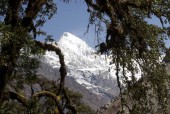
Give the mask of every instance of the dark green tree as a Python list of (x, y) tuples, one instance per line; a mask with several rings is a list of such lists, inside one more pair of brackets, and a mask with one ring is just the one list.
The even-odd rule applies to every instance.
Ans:
[[(165, 53), (165, 41), (168, 37), (169, 29), (166, 25), (170, 23), (170, 11), (169, 13), (170, 5), (170, 1), (164, 0), (85, 0), (88, 7), (87, 11), (90, 13), (89, 24), (95, 24), (100, 33), (101, 23), (105, 23), (107, 29), (106, 32), (105, 48), (100, 47), (101, 53), (105, 51), (111, 51), (113, 60), (116, 66), (116, 73), (118, 85), (120, 89), (120, 94), (122, 107), (123, 108), (119, 111), (133, 114), (154, 113), (167, 113), (167, 93), (169, 78), (165, 70), (160, 63), (161, 55)], [(160, 22), (162, 26), (153, 25), (148, 23), (147, 20), (151, 20), (153, 18), (157, 18)], [(139, 71), (139, 67), (142, 71), (141, 78), (138, 82), (134, 74)], [(131, 73), (130, 77), (127, 76), (127, 70)], [(120, 80), (122, 80), (123, 86)]]
[[(36, 40), (36, 35), (43, 32), (36, 31), (49, 19), (55, 14), (57, 8), (55, 3), (51, 0), (1, 0), (0, 5), (0, 15), (2, 19), (0, 23), (0, 77), (0, 105), (3, 106), (4, 101), (12, 99), (16, 100), (22, 104), (25, 108), (26, 113), (39, 113), (39, 111), (33, 107), (37, 107), (37, 104), (35, 98), (47, 97), (52, 98), (56, 105), (56, 111), (61, 114), (64, 114), (64, 109), (60, 105), (60, 101), (58, 100), (58, 96), (63, 96), (64, 106), (68, 110), (73, 113), (78, 113), (73, 105), (72, 107), (70, 100), (64, 87), (64, 80), (67, 73), (65, 67), (64, 56), (59, 48)], [(59, 57), (59, 61), (61, 65), (60, 72), (61, 76), (60, 81), (60, 85), (57, 93), (55, 93), (45, 90), (47, 91), (34, 92), (33, 85), (36, 79), (36, 70), (39, 64), (38, 59), (30, 57), (31, 54), (36, 56), (42, 54), (45, 50), (54, 51)], [(7, 88), (12, 80), (13, 81), (19, 82), (18, 76), (21, 75), (21, 79), (26, 83), (28, 81), (31, 88), (31, 100), (27, 99), (24, 95), (20, 94), (19, 90), (13, 86), (15, 89), (15, 91), (8, 90)], [(19, 85), (22, 86), (22, 84)]]
[[(5, 86), (13, 73), (14, 69), (16, 65), (16, 62), (19, 57), (21, 48), (28, 44), (30, 40), (34, 40), (30, 37), (27, 37), (30, 32), (33, 32), (34, 38), (36, 37), (36, 28), (44, 24), (46, 18), (51, 18), (54, 13), (55, 13), (56, 9), (56, 7), (52, 0), (43, 0), (41, 1), (37, 0), (31, 1), (33, 0), (2, 0), (0, 10), (1, 10), (0, 15), (4, 18), (4, 22), (1, 22), (1, 25), (5, 24), (5, 29), (4, 29), (0, 32), (3, 33), (1, 39), (1, 53), (0, 57), (3, 62), (1, 62), (0, 69), (0, 76), (1, 74), (0, 81), (0, 99), (3, 95), (3, 93)], [(6, 34), (7, 31), (10, 34)]]
[[(128, 112), (132, 114), (153, 113), (159, 112), (162, 113), (167, 113), (167, 92), (169, 77), (160, 63), (160, 57), (165, 51), (165, 45), (164, 41), (169, 37), (169, 27), (164, 26), (170, 23), (170, 1), (166, 0), (86, 0), (88, 14), (90, 12), (89, 24), (94, 24), (98, 29), (97, 33), (99, 33), (102, 27), (103, 22), (106, 26), (106, 40), (101, 44), (106, 44), (100, 47), (101, 53), (108, 51), (112, 52), (113, 63), (116, 65), (116, 73), (118, 85), (120, 89), (121, 104), (122, 104), (120, 112)], [(34, 48), (39, 48), (43, 50), (47, 50), (54, 51), (59, 57), (61, 66), (60, 71), (61, 76), (59, 89), (57, 94), (47, 91), (43, 91), (33, 95), (33, 97), (39, 97), (46, 96), (55, 99), (57, 105), (57, 96), (63, 96), (66, 101), (66, 107), (75, 113), (77, 112), (71, 103), (64, 87), (64, 80), (67, 72), (66, 71), (63, 54), (59, 48), (51, 45), (36, 41), (36, 36), (42, 32), (37, 31), (37, 28), (42, 27), (44, 23), (54, 15), (56, 11), (56, 6), (52, 0), (1, 0), (0, 5), (0, 15), (2, 18), (0, 25), (0, 96), (1, 101), (8, 98), (17, 99), (24, 105), (28, 106), (25, 102), (25, 98), (16, 93), (9, 91), (4, 91), (10, 80), (16, 77), (16, 73), (19, 67), (24, 64), (18, 64), (18, 60), (25, 60), (30, 54), (37, 53)], [(24, 72), (35, 77), (35, 72), (34, 68), (39, 64), (34, 60), (28, 59), (36, 65), (32, 67), (25, 67)], [(154, 17), (159, 19), (162, 27), (150, 24), (146, 21)], [(135, 75), (139, 70), (139, 66), (142, 72), (140, 81), (136, 79)], [(60, 106), (56, 106), (60, 114), (64, 113)], [(62, 0), (62, 2), (69, 3), (70, 0)], [(26, 54), (22, 54), (22, 49), (25, 49)], [(130, 71), (130, 81), (127, 75)], [(131, 100), (130, 104), (127, 102)]]

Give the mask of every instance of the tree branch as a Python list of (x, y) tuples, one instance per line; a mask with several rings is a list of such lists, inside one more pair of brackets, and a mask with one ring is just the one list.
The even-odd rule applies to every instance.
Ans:
[(61, 95), (59, 94), (63, 93), (66, 100), (66, 107), (70, 109), (74, 112), (77, 113), (77, 112), (74, 106), (72, 106), (69, 98), (64, 88), (65, 78), (67, 74), (66, 67), (64, 60), (64, 56), (61, 51), (59, 47), (54, 46), (50, 44), (43, 43), (39, 41), (35, 41), (36, 44), (41, 48), (45, 50), (51, 51), (55, 51), (55, 52), (59, 57), (59, 61), (61, 66), (60, 69), (60, 79), (61, 77), (60, 82), (60, 86), (58, 94)]
[(47, 1), (48, 0), (29, 0), (28, 5), (25, 12), (26, 14), (22, 21), (23, 26), (26, 27), (30, 26), (31, 25), (34, 18), (35, 18), (42, 7)]
[(35, 93), (32, 97), (34, 97), (32, 98), (39, 97), (40, 98), (44, 96), (49, 97), (55, 100), (55, 102), (57, 106), (58, 110), (60, 114), (64, 114), (63, 110), (59, 105), (59, 100), (60, 100), (59, 96), (56, 96), (55, 94), (48, 91), (42, 91), (40, 92)]
[(59, 61), (61, 66), (60, 69), (60, 79), (61, 77), (60, 82), (60, 87), (59, 94), (61, 94), (64, 87), (64, 83), (66, 83), (64, 81), (66, 80), (64, 80), (67, 74), (66, 67), (64, 60), (64, 56), (61, 51), (59, 47), (54, 46), (50, 44), (43, 43), (39, 41), (35, 41), (36, 44), (41, 48), (45, 50), (52, 51), (54, 51), (59, 57)]

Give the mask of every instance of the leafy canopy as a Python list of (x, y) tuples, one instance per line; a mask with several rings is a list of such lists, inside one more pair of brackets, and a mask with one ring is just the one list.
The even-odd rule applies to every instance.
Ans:
[[(108, 51), (112, 51), (112, 59), (116, 66), (116, 70), (117, 82), (120, 89), (120, 95), (122, 104), (121, 111), (125, 111), (134, 114), (139, 113), (154, 113), (158, 111), (167, 112), (167, 85), (169, 78), (166, 73), (165, 70), (160, 63), (160, 59), (165, 50), (165, 45), (164, 41), (169, 37), (170, 28), (166, 25), (170, 23), (170, 1), (166, 0), (84, 0), (87, 5), (87, 10), (90, 14), (89, 21), (89, 25), (94, 23), (97, 28), (99, 34), (103, 23), (104, 23), (107, 28), (105, 42), (100, 44), (100, 49), (101, 53)], [(0, 56), (0, 99), (7, 97), (4, 93), (5, 88), (11, 78), (16, 76), (15, 73), (16, 69), (23, 66), (27, 75), (35, 74), (34, 69), (38, 63), (32, 59), (28, 59), (30, 54), (37, 54), (36, 49), (45, 50), (55, 51), (56, 54), (59, 55), (61, 67), (60, 70), (60, 88), (57, 95), (63, 95), (66, 102), (65, 106), (73, 112), (77, 112), (71, 104), (68, 96), (64, 87), (64, 80), (67, 73), (65, 68), (64, 57), (60, 49), (54, 46), (40, 42), (36, 40), (36, 35), (44, 33), (38, 30), (49, 19), (56, 13), (57, 7), (53, 0), (1, 0), (0, 5), (0, 15), (2, 18), (0, 25), (0, 41), (1, 45)], [(145, 20), (151, 19), (153, 17), (158, 18), (162, 25), (161, 27), (150, 24)], [(48, 91), (35, 95), (42, 95), (49, 96), (56, 98), (56, 95)], [(142, 73), (139, 82), (134, 75), (139, 71), (139, 66)], [(31, 66), (27, 67), (28, 64), (22, 64), (22, 63), (31, 62), (36, 63), (35, 66)], [(59, 113), (64, 113), (61, 107), (57, 104)], [(19, 95), (18, 93), (14, 93), (9, 91), (7, 95)], [(127, 75), (127, 69), (130, 73), (130, 81)], [(62, 2), (69, 3), (70, 0), (62, 0)], [(133, 103), (128, 104), (128, 98)], [(18, 65), (20, 59), (24, 61)], [(24, 49), (24, 53), (22, 53), (21, 49)], [(155, 98), (157, 102), (153, 102)], [(12, 100), (15, 97), (11, 96)], [(119, 81), (122, 80), (123, 84)]]
[[(169, 11), (170, 7), (170, 1), (166, 0), (85, 0), (88, 7), (87, 11), (90, 13), (89, 24), (97, 24), (94, 26), (98, 27), (98, 33), (100, 33), (101, 23), (105, 24), (107, 29), (106, 38), (105, 42), (100, 44), (100, 49), (101, 53), (108, 51), (112, 52), (113, 61), (116, 65), (116, 73), (118, 85), (120, 89), (121, 98), (122, 106), (122, 113), (124, 109), (123, 107), (127, 108), (126, 112), (133, 113), (144, 113), (145, 111), (148, 113), (156, 113), (154, 108), (155, 102), (150, 98), (154, 98), (158, 100), (158, 105), (162, 106), (162, 111), (166, 113), (167, 93), (167, 85), (169, 78), (161, 64), (160, 59), (164, 53), (166, 48), (165, 45), (165, 40), (169, 38), (169, 27), (166, 26), (170, 23), (170, 15)], [(156, 25), (150, 24), (146, 21), (153, 18), (158, 18), (162, 26), (160, 27)], [(140, 81), (137, 81), (135, 75), (140, 69), (142, 72)], [(123, 93), (123, 88), (120, 79), (122, 80), (123, 84), (127, 90)], [(129, 105), (127, 99), (131, 99), (132, 103)], [(130, 73), (130, 77), (126, 75), (128, 74), (127, 69)], [(129, 98), (126, 97), (128, 93)], [(125, 96), (122, 94), (126, 94)]]

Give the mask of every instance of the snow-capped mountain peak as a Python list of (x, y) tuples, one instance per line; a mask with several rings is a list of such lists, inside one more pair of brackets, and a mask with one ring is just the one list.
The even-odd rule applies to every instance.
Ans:
[(59, 43), (66, 43), (67, 41), (68, 44), (82, 46), (87, 46), (87, 45), (84, 41), (72, 34), (68, 32), (64, 32), (59, 41)]
[[(96, 51), (90, 47), (81, 39), (71, 34), (72, 33), (65, 32), (57, 43), (64, 55), (66, 65), (68, 69), (67, 68), (68, 73), (67, 73), (69, 77), (73, 77), (77, 82), (78, 83), (97, 94), (102, 93), (103, 95), (102, 91), (106, 91), (110, 90), (111, 94), (114, 90), (112, 89), (116, 82), (114, 84), (113, 81), (115, 81), (115, 75), (110, 70), (110, 68), (109, 61), (107, 60), (105, 55), (100, 55), (96, 54)], [(54, 52), (50, 52), (48, 50), (44, 56), (44, 60), (43, 61), (51, 66), (55, 69), (58, 69), (60, 66), (58, 57)], [(118, 85), (114, 86), (117, 87), (117, 86)]]
[[(67, 69), (67, 76), (74, 79), (77, 83), (84, 87), (89, 91), (99, 96), (101, 99), (110, 98), (114, 96), (118, 95), (119, 91), (117, 85), (117, 81), (115, 73), (116, 73), (115, 66), (115, 64), (109, 64), (112, 62), (110, 58), (105, 55), (101, 55), (97, 54), (95, 50), (87, 45), (86, 42), (70, 33), (66, 32), (61, 36), (59, 42), (51, 42), (55, 45), (56, 43), (60, 49), (61, 49), (64, 55), (65, 62)], [(59, 69), (60, 67), (58, 55), (55, 54), (55, 52), (51, 52), (47, 51), (42, 60), (45, 64), (47, 64), (53, 68), (55, 72), (51, 74), (56, 74), (58, 69), (58, 73), (59, 73)], [(52, 79), (55, 80), (56, 76), (53, 75)]]
[(58, 45), (64, 50), (62, 51), (67, 51), (72, 52), (76, 54), (87, 54), (86, 52), (94, 50), (88, 46), (85, 41), (84, 41), (79, 38), (68, 32), (65, 32), (61, 37), (58, 43)]

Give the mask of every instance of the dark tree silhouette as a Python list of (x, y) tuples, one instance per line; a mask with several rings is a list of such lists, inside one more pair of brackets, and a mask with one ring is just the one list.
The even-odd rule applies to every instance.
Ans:
[[(120, 89), (121, 108), (120, 113), (125, 111), (133, 114), (152, 113), (160, 112), (163, 113), (167, 113), (167, 92), (169, 76), (166, 73), (164, 68), (160, 63), (160, 57), (165, 51), (165, 45), (164, 40), (169, 37), (169, 27), (164, 26), (170, 22), (170, 17), (169, 13), (170, 5), (170, 1), (166, 0), (86, 0), (88, 14), (90, 12), (89, 24), (94, 24), (94, 21), (98, 21), (96, 27), (102, 27), (101, 23), (105, 24), (107, 28), (105, 42), (99, 44), (101, 53), (111, 50), (113, 62), (116, 66), (116, 73), (118, 85)], [(54, 51), (59, 57), (61, 66), (60, 69), (60, 85), (58, 93), (54, 94), (47, 91), (43, 91), (34, 95), (32, 90), (32, 95), (37, 96), (47, 96), (56, 100), (56, 95), (62, 95), (65, 100), (65, 106), (73, 113), (77, 113), (76, 109), (71, 104), (64, 87), (64, 80), (67, 73), (66, 70), (63, 55), (59, 47), (53, 46), (49, 44), (43, 43), (36, 40), (36, 35), (42, 32), (35, 31), (40, 27), (55, 14), (57, 8), (53, 0), (1, 0), (0, 5), (0, 16), (4, 18), (0, 23), (0, 63), (0, 99), (2, 101), (8, 97), (12, 99), (16, 99), (24, 105), (26, 105), (24, 97), (20, 96), (17, 92), (15, 93), (11, 91), (4, 91), (9, 81), (16, 77), (16, 73), (18, 68), (18, 59), (29, 58), (28, 54), (34, 54), (41, 53), (46, 50)], [(145, 20), (151, 19), (153, 17), (158, 18), (163, 27), (160, 27), (149, 23)], [(138, 65), (142, 72), (141, 76), (143, 81), (137, 80), (135, 76), (139, 69)], [(35, 76), (35, 68), (33, 67), (29, 69), (25, 67), (30, 75)], [(24, 55), (21, 54), (21, 49), (25, 49), (29, 52)], [(64, 114), (63, 110), (58, 106), (59, 113)], [(71, 0), (62, 0), (61, 2), (69, 3)], [(132, 100), (131, 105), (127, 102)], [(126, 75), (129, 73), (130, 77)]]

